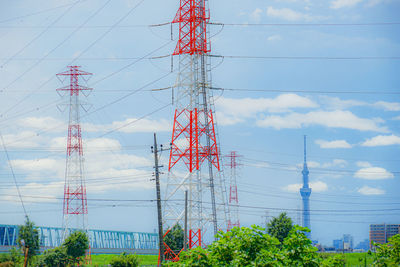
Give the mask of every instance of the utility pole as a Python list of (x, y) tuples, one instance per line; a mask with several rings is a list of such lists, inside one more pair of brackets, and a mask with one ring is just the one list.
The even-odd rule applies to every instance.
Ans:
[(163, 236), (162, 215), (161, 200), (160, 185), (159, 172), (159, 168), (164, 166), (159, 166), (158, 157), (158, 152), (164, 151), (163, 150), (162, 145), (160, 145), (160, 149), (158, 149), (156, 135), (156, 133), (154, 133), (154, 146), (150, 147), (152, 148), (152, 153), (154, 154), (155, 166), (154, 165), (155, 170), (156, 192), (157, 202), (158, 220), (159, 242), (159, 251), (160, 255), (159, 266), (161, 266), (164, 259), (164, 246)]
[(187, 219), (188, 205), (188, 192), (186, 189), (185, 194), (185, 217), (184, 224), (185, 222), (184, 227), (184, 251), (188, 250), (187, 249), (187, 231), (188, 223)]

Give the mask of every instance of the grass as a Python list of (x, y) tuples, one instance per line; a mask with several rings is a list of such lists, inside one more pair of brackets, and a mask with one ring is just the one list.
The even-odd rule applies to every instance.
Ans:
[[(367, 261), (367, 266), (372, 266), (373, 256), (366, 253), (346, 253), (344, 254), (346, 261), (346, 266), (357, 267), (357, 266), (364, 267), (365, 256)], [(112, 258), (117, 255), (111, 254), (99, 254), (97, 255), (92, 255), (92, 264), (89, 266), (105, 266), (109, 265)], [(157, 265), (158, 255), (138, 255), (141, 260), (141, 265)], [(333, 253), (327, 253), (327, 255), (337, 255), (339, 254)]]
[[(373, 255), (369, 255), (366, 253), (345, 253), (346, 265), (349, 266), (365, 266), (364, 264), (365, 258), (366, 256), (367, 266), (372, 266), (373, 259)], [(360, 260), (361, 258), (361, 262)]]
[[(116, 256), (115, 254), (96, 254), (98, 255), (93, 255), (91, 256), (92, 260), (92, 264), (89, 266), (105, 266), (109, 265), (112, 258)], [(141, 261), (140, 264), (143, 265), (157, 265), (158, 257), (157, 255), (138, 255)]]
[[(369, 255), (365, 252), (366, 253), (345, 253), (344, 255), (346, 263), (345, 264), (346, 267), (359, 267), (357, 266), (364, 267), (365, 265), (365, 258), (366, 260), (366, 266), (372, 266), (373, 259), (373, 255)], [(332, 256), (341, 255), (340, 253), (324, 253), (324, 256)]]

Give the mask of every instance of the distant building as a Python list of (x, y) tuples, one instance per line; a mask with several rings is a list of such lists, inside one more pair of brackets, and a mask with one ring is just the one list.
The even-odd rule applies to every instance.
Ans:
[(333, 246), (335, 249), (336, 250), (343, 250), (343, 240), (341, 239), (337, 239), (339, 240), (333, 240)]
[(381, 244), (386, 243), (387, 243), (389, 238), (397, 234), (400, 234), (400, 224), (371, 224), (369, 234), (371, 243), (373, 242)]
[(347, 234), (343, 235), (343, 248), (346, 250), (352, 250), (354, 248), (353, 243), (353, 236), (350, 235), (350, 234)]
[(341, 250), (349, 251), (353, 250), (354, 246), (353, 245), (353, 236), (349, 234), (344, 234), (342, 239), (333, 240), (333, 247), (338, 251), (343, 251)]
[(356, 249), (362, 250), (364, 251), (368, 251), (370, 247), (370, 243), (369, 239), (365, 239), (365, 240), (360, 242), (355, 248)]

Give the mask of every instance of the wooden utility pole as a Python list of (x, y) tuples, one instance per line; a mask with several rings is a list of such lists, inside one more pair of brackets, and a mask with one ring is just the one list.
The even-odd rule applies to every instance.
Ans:
[(163, 150), (162, 149), (162, 144), (160, 150), (158, 148), (157, 144), (156, 133), (154, 133), (154, 145), (152, 148), (152, 152), (154, 153), (155, 165), (154, 167), (155, 169), (156, 193), (157, 201), (158, 220), (159, 242), (159, 250), (160, 256), (159, 265), (161, 266), (164, 259), (164, 247), (163, 234), (162, 217), (161, 198), (160, 187), (159, 172), (159, 168), (163, 166), (161, 166), (157, 165), (159, 164), (158, 159), (158, 152)]

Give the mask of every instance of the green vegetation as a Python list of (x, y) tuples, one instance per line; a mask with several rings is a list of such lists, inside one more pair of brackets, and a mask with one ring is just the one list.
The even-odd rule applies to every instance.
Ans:
[[(107, 254), (100, 254), (98, 255), (92, 255), (92, 261), (90, 265), (91, 266), (105, 266), (109, 265), (114, 257), (118, 256), (119, 255)], [(158, 255), (136, 255), (140, 262), (140, 265), (157, 265), (158, 257)]]
[(165, 263), (169, 266), (269, 266), (316, 266), (343, 266), (343, 260), (340, 256), (324, 258), (318, 253), (316, 248), (312, 246), (311, 242), (304, 233), (310, 230), (306, 228), (294, 226), (287, 236), (281, 243), (277, 238), (265, 233), (263, 228), (256, 226), (249, 228), (245, 227), (239, 228), (234, 228), (228, 232), (219, 232), (216, 241), (206, 249), (200, 248), (193, 249), (182, 253), (180, 262), (172, 263)]
[(286, 212), (282, 213), (277, 217), (274, 217), (267, 225), (267, 231), (269, 235), (276, 238), (281, 242), (288, 236), (293, 227), (293, 223), (291, 218), (287, 216)]
[(400, 234), (399, 234), (390, 238), (388, 243), (386, 244), (374, 244), (375, 247), (376, 245), (376, 252), (374, 255), (374, 262), (375, 266), (381, 267), (386, 266), (400, 266)]
[(183, 229), (179, 224), (175, 224), (165, 237), (164, 240), (164, 241), (171, 249), (172, 250), (177, 253), (182, 250), (184, 242), (184, 233)]
[(18, 237), (17, 242), (19, 246), (24, 253), (26, 253), (27, 261), (28, 265), (32, 264), (33, 257), (38, 254), (40, 248), (39, 241), (39, 234), (37, 229), (36, 228), (34, 223), (30, 221), (28, 217), (26, 217), (25, 225), (20, 226), (19, 229)]
[[(393, 236), (387, 244), (374, 244), (377, 252), (340, 254), (332, 253), (318, 253), (316, 248), (312, 246), (311, 240), (306, 237), (305, 232), (310, 231), (306, 228), (292, 225), (292, 220), (284, 213), (273, 219), (268, 226), (268, 233), (262, 228), (257, 226), (237, 228), (225, 233), (220, 231), (217, 236), (217, 240), (206, 248), (197, 248), (181, 253), (179, 262), (164, 262), (165, 266), (261, 266), (305, 266), (309, 267), (362, 266), (372, 266), (381, 267), (400, 266), (400, 235)], [(0, 267), (9, 267), (22, 266), (24, 261), (23, 249), (29, 247), (27, 255), (29, 266), (56, 266), (60, 267), (67, 266), (109, 266), (120, 267), (124, 266), (157, 265), (158, 255), (134, 255), (124, 253), (120, 255), (92, 255), (92, 262), (88, 265), (82, 264), (85, 253), (89, 246), (87, 234), (79, 231), (72, 233), (61, 246), (45, 251), (43, 255), (37, 255), (39, 246), (38, 232), (33, 223), (27, 218), (25, 225), (21, 226), (18, 238), (20, 249), (12, 248), (8, 254), (0, 254)], [(178, 251), (183, 244), (183, 229), (177, 224), (168, 235), (170, 244)], [(32, 250), (29, 255), (30, 247)]]
[(115, 256), (112, 258), (110, 263), (112, 267), (135, 267), (139, 266), (140, 260), (140, 259), (137, 255), (133, 254), (129, 254), (123, 253), (121, 255)]
[(21, 251), (13, 247), (13, 248), (10, 249), (9, 253), (6, 253), (0, 254), (0, 267), (11, 266), (15, 266), (23, 263), (23, 257)]
[(56, 266), (67, 266), (70, 264), (74, 265), (82, 262), (86, 251), (89, 247), (89, 240), (87, 234), (79, 231), (71, 233), (61, 246), (45, 251), (43, 255), (40, 258), (38, 265), (51, 267)]

